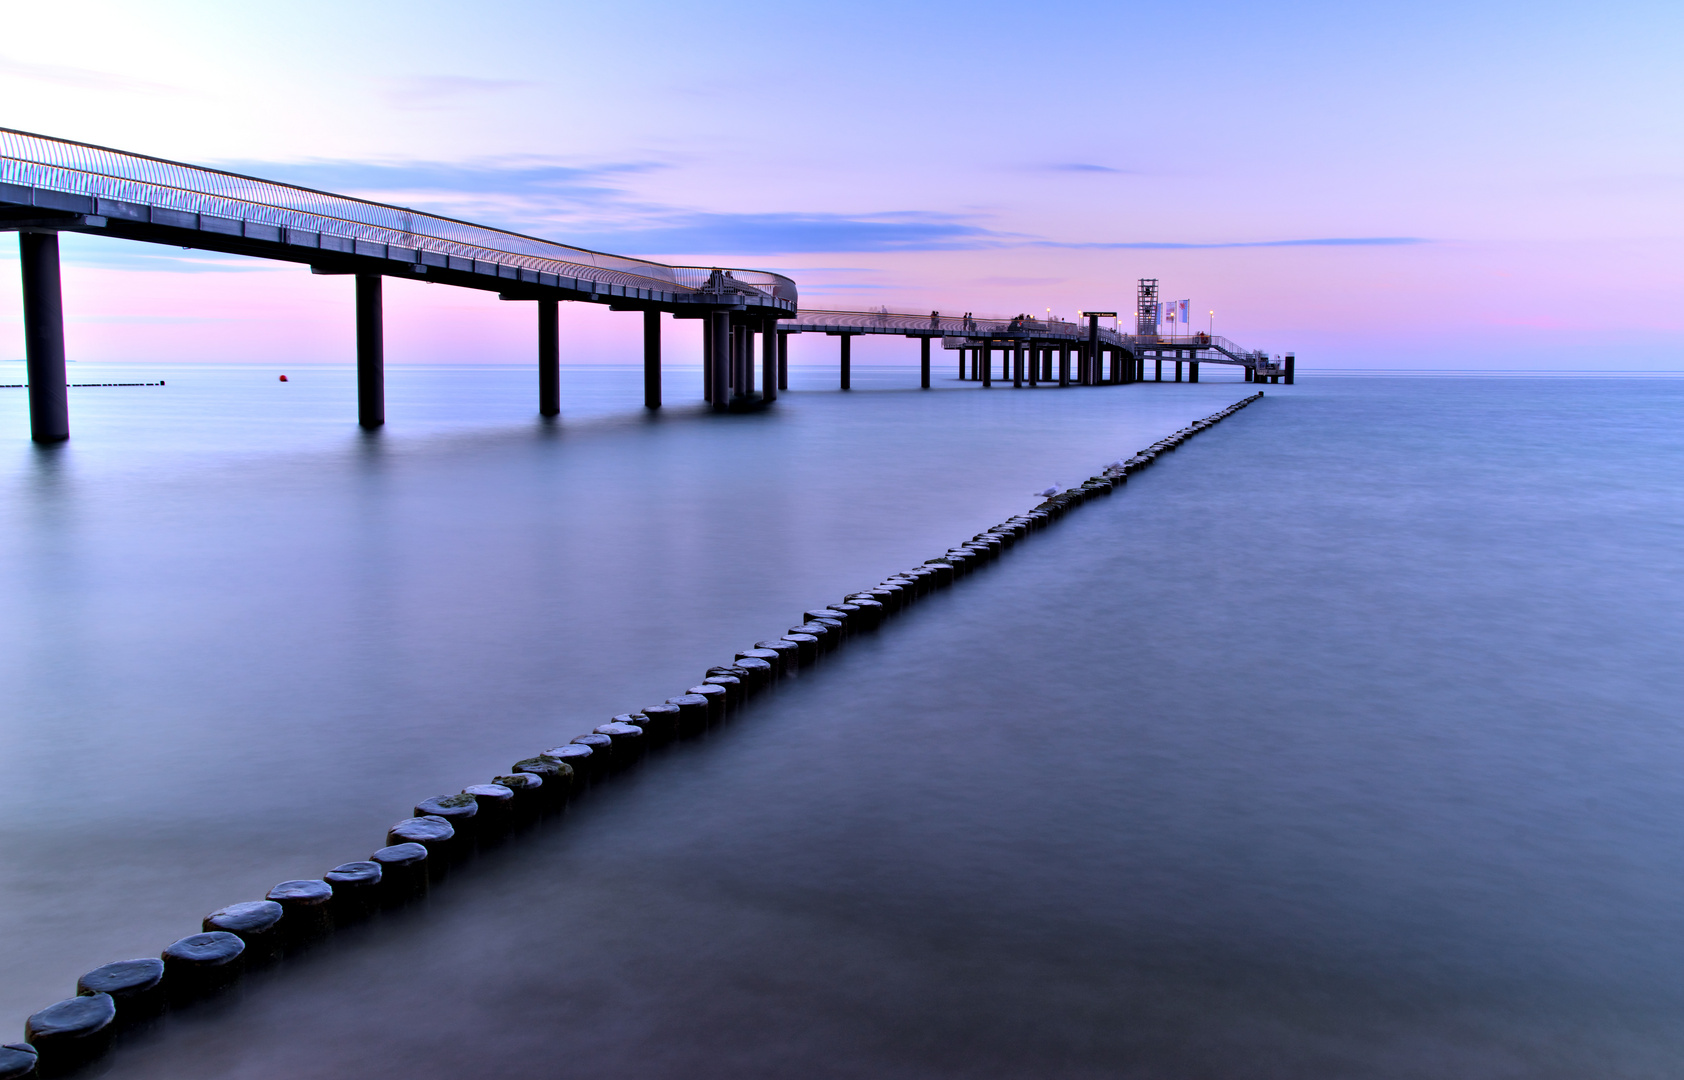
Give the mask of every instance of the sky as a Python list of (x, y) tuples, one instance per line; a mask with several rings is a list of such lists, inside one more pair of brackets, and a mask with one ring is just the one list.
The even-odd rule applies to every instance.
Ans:
[[(85, 0), (67, 34), (61, 10), (37, 4), (10, 10), (0, 48), (0, 124), (407, 205), (614, 253), (777, 270), (796, 278), (806, 307), (1033, 313), (1132, 309), (1137, 278), (1158, 277), (1166, 299), (1190, 298), (1196, 326), (1275, 353), (1295, 351), (1301, 368), (1684, 370), (1684, 5), (1674, 3), (1132, 3), (857, 2), (711, 7), (685, 3), (207, 3)], [(68, 350), (81, 361), (350, 362), (354, 354), (350, 282), (291, 265), (70, 235), (63, 243)], [(523, 363), (535, 353), (532, 305), (405, 280), (387, 287), (387, 356), (391, 363)], [(621, 364), (638, 360), (638, 317), (576, 303), (564, 306), (564, 362)], [(0, 360), (22, 357), (20, 297), (0, 287)], [(916, 362), (914, 342), (859, 339), (857, 362)], [(833, 360), (835, 340), (796, 340), (795, 362)], [(669, 357), (685, 361), (697, 323), (672, 328)], [(0, 273), (15, 279), (16, 241), (3, 238)]]

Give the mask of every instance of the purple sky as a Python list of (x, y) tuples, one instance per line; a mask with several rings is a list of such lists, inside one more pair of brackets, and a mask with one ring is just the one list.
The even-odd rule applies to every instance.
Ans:
[[(432, 209), (617, 253), (783, 270), (801, 282), (804, 306), (1073, 313), (1080, 308), (1129, 309), (1136, 277), (1153, 276), (1217, 330), (1251, 347), (1297, 351), (1304, 367), (1683, 370), (1684, 108), (1675, 58), (1684, 54), (1683, 8), (1655, 3), (1110, 4), (803, 4), (702, 11), (692, 4), (299, 4), (281, 5), (79, 4), (75, 35), (44, 6), (11, 13), (0, 49), (0, 123)], [(295, 267), (75, 236), (64, 242), (71, 353), (77, 360), (343, 362), (351, 359), (350, 283)], [(387, 290), (390, 362), (527, 362), (533, 353), (531, 307), (461, 290), (399, 282)], [(571, 304), (564, 345), (570, 362), (633, 362), (637, 318)], [(0, 360), (22, 357), (17, 289), (0, 289)], [(914, 360), (916, 349), (900, 340), (860, 344), (860, 361)], [(835, 342), (798, 347), (796, 360), (829, 358)], [(691, 327), (675, 333), (669, 355), (683, 361)]]

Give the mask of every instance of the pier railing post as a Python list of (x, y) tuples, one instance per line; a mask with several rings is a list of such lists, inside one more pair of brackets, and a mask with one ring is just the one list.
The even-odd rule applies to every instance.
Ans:
[(931, 385), (931, 340), (929, 336), (920, 337), (920, 383), (921, 389), (929, 389)]
[(538, 358), (539, 412), (541, 416), (552, 417), (559, 414), (560, 385), (559, 366), (559, 301), (552, 299), (541, 299), (537, 302), (538, 316)]
[(69, 438), (66, 364), (58, 239), (57, 232), (19, 232), (28, 397), (32, 440), (38, 443), (57, 443)]
[(355, 277), (358, 410), (359, 424), (366, 429), (378, 428), (385, 423), (384, 406), (382, 281), (381, 275), (359, 274)]
[(659, 409), (662, 404), (661, 335), (660, 312), (656, 309), (643, 312), (644, 380), (644, 404), (647, 409)]
[(762, 338), (762, 398), (764, 402), (770, 403), (776, 400), (779, 384), (779, 361), (780, 347), (786, 335), (777, 332), (777, 322), (775, 318), (767, 317), (764, 322)]

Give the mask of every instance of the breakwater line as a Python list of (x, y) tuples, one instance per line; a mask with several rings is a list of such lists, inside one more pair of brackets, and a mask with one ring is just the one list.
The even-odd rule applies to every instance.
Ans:
[[(886, 639), (860, 627), (892, 619), (893, 613), (989, 561), (1022, 538), (1031, 540), (1033, 564), (1013, 568), (1011, 580), (1018, 581), (1018, 570), (1042, 573), (1054, 570), (1052, 563), (1038, 570), (1036, 564), (1047, 563), (1051, 549), (1046, 546), (1049, 539), (1059, 546), (1065, 542), (1057, 537), (1032, 538), (1026, 535), (1089, 499), (1113, 489), (1160, 454), (1168, 452), (1212, 421), (1204, 421), (1160, 442), (1128, 460), (1114, 464), (1093, 480), (1044, 500), (1025, 497), (994, 512), (998, 519), (1021, 510), (1025, 513), (948, 551), (942, 545), (960, 537), (935, 535), (935, 542), (924, 552), (903, 550), (866, 567), (867, 574), (881, 577), (888, 568), (905, 567), (908, 572), (891, 576), (872, 588), (865, 588), (869, 575), (851, 582), (844, 578), (804, 597), (798, 592), (786, 593), (787, 617), (778, 623), (739, 623), (736, 639), (715, 642), (743, 646), (741, 659), (723, 649), (715, 659), (699, 651), (684, 667), (694, 667), (693, 678), (665, 678), (655, 685), (667, 684), (658, 695), (643, 696), (636, 683), (630, 684), (631, 696), (616, 710), (613, 696), (601, 702), (600, 714), (587, 722), (578, 719), (581, 714), (570, 710), (550, 718), (549, 725), (557, 719), (578, 724), (570, 730), (538, 729), (527, 748), (518, 741), (504, 744), (508, 751), (505, 757), (490, 759), (459, 779), (452, 779), (447, 771), (401, 802), (404, 813), (382, 819), (377, 799), (372, 814), (360, 813), (354, 816), (365, 824), (386, 825), (401, 817), (406, 818), (383, 837), (384, 830), (367, 836), (366, 841), (390, 849), (417, 844), (421, 850), (383, 851), (381, 858), (369, 858), (370, 847), (355, 847), (336, 856), (336, 861), (364, 856), (364, 865), (345, 863), (325, 875), (321, 873), (332, 865), (323, 860), (319, 866), (284, 862), (256, 880), (246, 877), (247, 887), (238, 886), (221, 896), (212, 895), (166, 906), (182, 914), (202, 914), (229, 901), (242, 900), (247, 903), (218, 910), (208, 922), (204, 935), (226, 934), (239, 941), (240, 953), (231, 957), (216, 951), (218, 947), (232, 951), (234, 943), (222, 938), (197, 942), (187, 939), (167, 956), (158, 958), (158, 949), (181, 934), (202, 929), (198, 926), (183, 926), (171, 934), (167, 925), (151, 948), (152, 960), (98, 973), (99, 977), (84, 979), (85, 997), (94, 998), (101, 992), (113, 997), (116, 1022), (122, 1026), (124, 1012), (134, 1003), (130, 1017), (139, 1017), (147, 1007), (162, 1007), (209, 992), (244, 968), (252, 968), (319, 942), (332, 928), (360, 920), (390, 903), (398, 903), (431, 887), (455, 903), (463, 899), (460, 888), (478, 888), (492, 861), (475, 855), (475, 851), (489, 848), (501, 838), (517, 834), (526, 824), (545, 818), (573, 792), (618, 777), (622, 786), (635, 775), (638, 786), (656, 778), (644, 767), (631, 774), (621, 774), (621, 765), (644, 756), (664, 756), (658, 776), (666, 776), (675, 762), (671, 755), (646, 755), (647, 746), (672, 739), (686, 730), (695, 730), (717, 720), (714, 706), (729, 716), (737, 705), (771, 682), (780, 671), (803, 671), (803, 651), (823, 665), (839, 640), (845, 645), (859, 637), (855, 647), (872, 651), (901, 639), (905, 633), (924, 627), (918, 634), (933, 630), (944, 633), (953, 628), (945, 615), (930, 624), (927, 611)], [(13, 1013), (16, 1023), (35, 1006), (50, 1002), (75, 986), (74, 973), (104, 960), (141, 955), (146, 949), (129, 950), (118, 938), (115, 948), (103, 949), (63, 973), (73, 976), (61, 988), (49, 985), (34, 1002), (26, 1001)], [(770, 716), (765, 708), (786, 709), (792, 687), (786, 684), (781, 694), (761, 694), (748, 708), (757, 710), (760, 724)], [(349, 945), (351, 958), (362, 955), (367, 942), (356, 934), (369, 934), (367, 929), (352, 931), (332, 956), (315, 959), (344, 959)], [(1101, 440), (1078, 455), (1058, 455), (1065, 460), (1087, 458), (1095, 468), (1115, 456)], [(49, 1043), (54, 1032), (44, 1021), (57, 1021), (57, 1034), (69, 1037), (74, 1028), (61, 1016), (44, 1018), (36, 1033)], [(553, 832), (528, 836), (543, 846), (572, 834), (576, 839), (590, 834), (575, 829), (559, 835)], [(288, 883), (265, 895), (270, 883), (315, 869), (319, 878)], [(622, 713), (620, 723), (639, 732), (616, 728), (592, 731), (592, 727), (616, 712)], [(1027, 491), (1043, 486), (1039, 483), (1025, 482), (1021, 473), (1007, 487)], [(1115, 449), (1139, 447), (1166, 429), (1130, 440)], [(400, 920), (398, 926), (392, 926), (388, 915), (377, 933), (380, 937), (408, 925)], [(454, 786), (465, 781), (487, 781), (482, 787), (460, 791)], [(507, 844), (504, 857), (530, 850), (526, 845)], [(832, 607), (815, 607), (813, 598), (834, 598), (840, 602)], [(629, 713), (625, 707), (639, 705), (639, 700), (661, 704)], [(818, 673), (827, 686), (839, 671), (825, 670)], [(723, 669), (704, 676), (704, 669), (716, 660)], [(956, 597), (938, 600), (938, 610), (945, 611)], [(210, 1030), (227, 1032), (229, 1038), (234, 1029), (217, 1025)], [(111, 991), (135, 992), (127, 1001)], [(456, 884), (456, 889), (438, 883), (441, 876)], [(746, 719), (756, 719), (746, 708), (737, 714)], [(152, 1005), (136, 998), (152, 992)], [(58, 1050), (77, 1048), (61, 1039)], [(495, 783), (494, 773), (508, 777), (504, 783)], [(193, 1021), (207, 1020), (201, 1007)], [(412, 919), (419, 913), (413, 909), (400, 918)], [(314, 980), (313, 974), (299, 985), (308, 988)], [(338, 851), (338, 843), (332, 843), (324, 854)], [(962, 509), (967, 497), (950, 504)], [(996, 576), (985, 575), (992, 582), (1007, 583)], [(543, 889), (554, 888), (553, 883), (535, 883)], [(581, 732), (589, 733), (569, 742), (568, 737)], [(819, 613), (806, 618), (803, 607)], [(763, 649), (772, 656), (755, 655), (755, 649)], [(971, 523), (980, 526), (986, 523), (985, 516)], [(464, 911), (472, 923), (473, 908)], [(178, 1042), (175, 1033), (169, 1032), (169, 1041)], [(782, 633), (803, 626), (805, 631)], [(623, 792), (613, 791), (615, 803)], [(764, 730), (756, 739), (773, 734)], [(993, 595), (993, 584), (983, 594)], [(20, 1037), (15, 1028), (9, 1039)], [(927, 556), (935, 556), (928, 562), (919, 562)], [(580, 807), (574, 806), (574, 823)], [(176, 970), (161, 973), (157, 967)], [(842, 623), (840, 631), (830, 623)], [(661, 700), (670, 693), (674, 700)], [(882, 606), (873, 609), (870, 600)], [(308, 1000), (310, 990), (300, 997)], [(748, 661), (762, 661), (766, 667)], [(822, 733), (827, 724), (816, 729)]]

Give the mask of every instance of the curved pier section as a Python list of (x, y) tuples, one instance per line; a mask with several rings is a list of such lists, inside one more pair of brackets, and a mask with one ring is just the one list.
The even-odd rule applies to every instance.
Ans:
[(25, 1026), (25, 1041), (0, 1047), (0, 1079), (63, 1075), (99, 1056), (122, 1031), (169, 1008), (180, 1008), (222, 992), (243, 973), (319, 944), (334, 931), (413, 901), (449, 874), (464, 869), (474, 853), (557, 815), (571, 798), (611, 779), (666, 743), (704, 732), (739, 715), (755, 696), (892, 618), (898, 612), (974, 571), (1090, 499), (1110, 494), (1159, 457), (1263, 397), (1259, 392), (1154, 443), (1069, 489), (1044, 491), (1042, 503), (935, 556), (832, 603), (805, 610), (787, 632), (736, 652), (731, 662), (711, 667), (700, 682), (663, 702), (618, 715), (569, 741), (513, 763), (506, 775), (417, 801), (412, 816), (395, 821), (368, 860), (341, 864), (315, 878), (281, 881), (264, 896), (235, 902), (203, 917), (203, 931), (164, 947), (158, 959), (119, 960), (86, 973), (76, 982), (76, 995), (31, 1014)]

